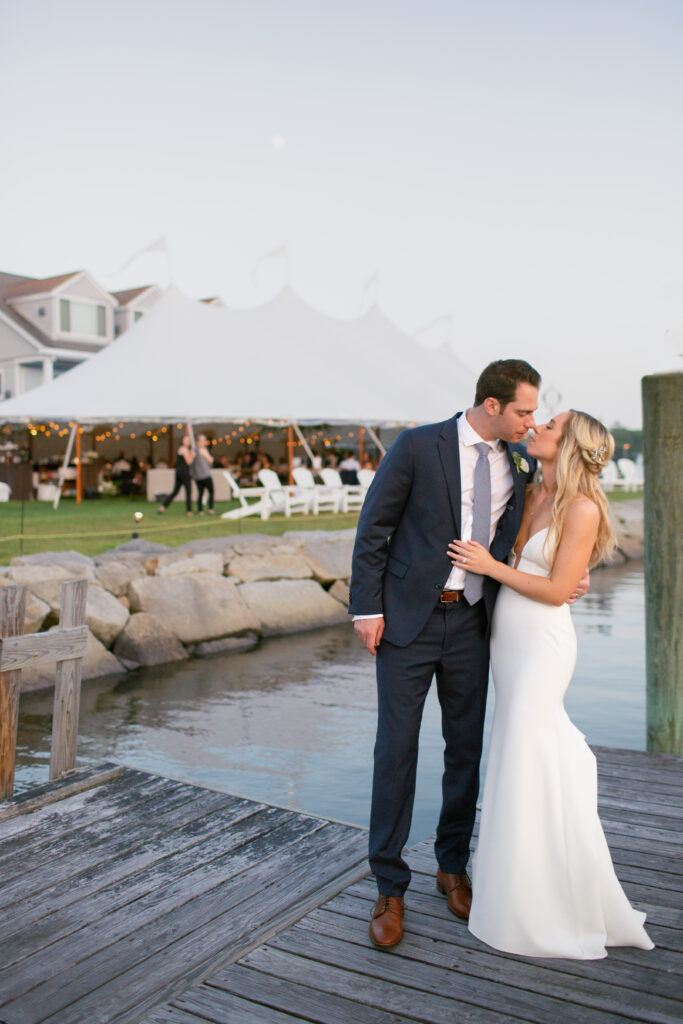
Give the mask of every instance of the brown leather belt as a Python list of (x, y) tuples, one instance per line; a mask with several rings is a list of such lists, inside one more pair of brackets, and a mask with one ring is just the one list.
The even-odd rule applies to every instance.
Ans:
[(458, 602), (464, 598), (464, 591), (461, 589), (457, 590), (442, 590), (440, 597), (440, 603), (445, 603)]

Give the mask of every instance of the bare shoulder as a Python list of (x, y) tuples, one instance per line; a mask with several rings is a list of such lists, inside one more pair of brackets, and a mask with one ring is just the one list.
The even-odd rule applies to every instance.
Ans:
[(596, 527), (599, 522), (601, 513), (596, 503), (584, 495), (578, 495), (567, 508), (565, 523), (575, 528), (582, 529)]

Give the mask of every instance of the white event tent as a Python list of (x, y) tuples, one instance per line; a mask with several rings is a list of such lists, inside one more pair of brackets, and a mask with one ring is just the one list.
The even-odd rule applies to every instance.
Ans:
[(103, 351), (53, 381), (0, 404), (0, 422), (67, 421), (90, 424), (118, 422), (272, 422), (330, 424), (395, 425), (443, 420), (472, 402), (476, 376), (448, 348), (428, 349), (389, 321), (376, 307), (357, 319), (339, 320), (312, 308), (288, 287), (267, 304), (247, 310), (210, 306), (188, 298), (172, 287), (145, 316)]

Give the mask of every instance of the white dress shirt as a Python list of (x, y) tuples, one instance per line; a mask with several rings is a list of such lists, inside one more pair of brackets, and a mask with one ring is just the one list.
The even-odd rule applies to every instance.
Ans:
[[(479, 443), (487, 443), (492, 450), (489, 459), (491, 483), (491, 515), (489, 537), (489, 546), (492, 542), (499, 521), (513, 492), (513, 478), (504, 443), (500, 440), (484, 441), (469, 423), (466, 412), (458, 418), (458, 430), (461, 488), (461, 526), (460, 539), (466, 541), (471, 539), (473, 516), (474, 469), (478, 458), (478, 451), (474, 446)], [(463, 590), (465, 581), (465, 570), (454, 565), (445, 585), (444, 590)], [(366, 618), (381, 618), (381, 614), (353, 616), (353, 621)]]
[[(489, 534), (489, 547), (492, 542), (498, 523), (513, 492), (513, 478), (504, 443), (499, 440), (487, 442), (477, 433), (463, 414), (458, 420), (458, 428), (461, 486), (461, 527), (460, 540), (471, 540), (473, 517), (474, 470), (478, 458), (478, 452), (475, 445), (479, 443), (487, 443), (492, 451), (489, 458), (491, 485), (491, 516)], [(459, 567), (454, 566), (445, 585), (446, 590), (459, 590), (464, 588), (465, 570)]]

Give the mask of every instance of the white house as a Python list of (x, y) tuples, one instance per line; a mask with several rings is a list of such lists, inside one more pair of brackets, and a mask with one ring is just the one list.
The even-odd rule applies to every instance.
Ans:
[(100, 351), (136, 321), (161, 296), (161, 290), (154, 284), (110, 295), (87, 271), (76, 271), (42, 280), (9, 273), (0, 273), (0, 400), (23, 393), (65, 372)]

